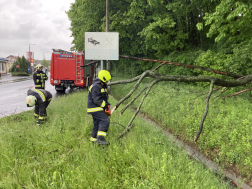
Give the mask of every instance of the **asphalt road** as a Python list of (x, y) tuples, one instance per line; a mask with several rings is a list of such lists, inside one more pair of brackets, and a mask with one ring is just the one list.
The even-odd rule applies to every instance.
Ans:
[[(31, 76), (23, 77), (14, 77), (9, 74), (5, 75), (2, 75), (0, 82), (0, 118), (25, 111), (33, 109), (33, 108), (26, 107), (25, 101), (27, 94), (28, 89), (34, 88), (34, 84), (33, 80)], [(54, 87), (50, 83), (50, 78), (46, 81), (45, 86), (46, 90), (51, 92), (54, 98), (55, 97), (56, 97), (64, 94), (56, 92)], [(71, 92), (69, 88), (66, 92), (67, 95)], [(48, 72), (48, 77), (50, 76)]]

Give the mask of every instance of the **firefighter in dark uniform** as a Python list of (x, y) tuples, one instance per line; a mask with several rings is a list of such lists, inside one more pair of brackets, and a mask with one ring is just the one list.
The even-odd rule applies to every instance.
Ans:
[[(98, 144), (105, 145), (109, 145), (109, 141), (108, 143), (105, 139), (109, 126), (110, 122), (109, 116), (110, 114), (110, 104), (108, 103), (107, 82), (111, 80), (111, 74), (106, 70), (101, 70), (98, 74), (98, 78), (95, 78), (92, 85), (90, 86), (89, 90), (87, 108), (87, 113), (92, 115), (93, 119), (93, 124), (94, 124), (90, 140), (97, 143)], [(106, 111), (107, 113), (104, 112)]]
[(27, 107), (31, 107), (35, 105), (34, 112), (34, 117), (37, 118), (38, 118), (37, 123), (38, 127), (47, 117), (47, 113), (46, 109), (51, 101), (52, 97), (52, 95), (50, 92), (43, 89), (29, 89), (27, 92), (27, 96), (26, 101)]
[(48, 78), (46, 74), (47, 73), (45, 73), (42, 71), (43, 67), (41, 64), (39, 64), (36, 66), (37, 70), (33, 75), (33, 79), (35, 84), (35, 89), (45, 89), (45, 81), (49, 79)]

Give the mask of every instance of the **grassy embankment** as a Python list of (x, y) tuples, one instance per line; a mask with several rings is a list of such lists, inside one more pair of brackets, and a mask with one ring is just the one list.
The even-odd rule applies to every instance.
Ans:
[[(137, 117), (134, 122), (136, 125), (126, 136), (119, 140), (116, 139), (130, 119), (133, 114), (130, 110), (121, 116), (118, 115), (119, 111), (112, 115), (110, 129), (107, 138), (112, 144), (108, 147), (104, 148), (93, 144), (88, 140), (90, 136), (92, 128), (92, 118), (86, 114), (86, 110), (87, 92), (78, 92), (67, 96), (59, 97), (53, 100), (48, 108), (49, 119), (43, 126), (39, 127), (35, 126), (36, 120), (34, 119), (32, 110), (0, 119), (0, 142), (1, 146), (0, 151), (0, 188), (107, 188), (197, 188), (228, 188), (228, 186), (216, 175), (188, 157), (182, 150), (174, 146), (164, 134), (142, 119)], [(112, 104), (116, 103), (115, 98), (109, 98)]]
[[(205, 120), (203, 130), (196, 144), (193, 142), (198, 130), (202, 116), (205, 110), (205, 100), (209, 87), (205, 88), (198, 86), (194, 86), (182, 83), (170, 82), (160, 82), (152, 88), (151, 92), (146, 98), (141, 110), (145, 114), (154, 120), (165, 129), (171, 132), (184, 141), (199, 149), (207, 156), (216, 162), (234, 172), (237, 176), (241, 176), (251, 183), (252, 179), (252, 128), (250, 123), (252, 122), (250, 98), (248, 93), (223, 100), (221, 98), (217, 97), (220, 91), (214, 93), (211, 97), (216, 97), (211, 100), (208, 114)], [(130, 83), (132, 84), (112, 86), (112, 92), (115, 98), (120, 99), (126, 95), (133, 87), (135, 83)], [(130, 99), (125, 102), (129, 102), (146, 83), (144, 84), (140, 84), (139, 89), (134, 93)], [(141, 97), (134, 102), (133, 107), (137, 107), (141, 99)], [(112, 80), (121, 80), (126, 78), (116, 78)], [(151, 78), (149, 79), (145, 79), (145, 82), (153, 80)], [(204, 91), (205, 95), (201, 95)], [(224, 96), (228, 95), (224, 92)], [(118, 111), (123, 108), (121, 106)]]

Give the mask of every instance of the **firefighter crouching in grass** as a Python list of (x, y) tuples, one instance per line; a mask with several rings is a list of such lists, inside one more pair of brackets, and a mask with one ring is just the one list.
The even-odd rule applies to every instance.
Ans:
[(52, 94), (48, 91), (41, 89), (29, 89), (27, 92), (27, 96), (26, 101), (27, 107), (31, 107), (35, 105), (34, 112), (34, 117), (37, 118), (38, 118), (37, 123), (38, 127), (47, 117), (47, 113), (46, 109), (48, 106), (52, 98)]
[(110, 104), (108, 103), (107, 82), (111, 80), (111, 74), (106, 70), (101, 70), (98, 74), (98, 78), (95, 78), (92, 85), (90, 86), (89, 90), (87, 108), (87, 113), (92, 115), (93, 119), (93, 124), (94, 124), (90, 140), (97, 143), (98, 144), (105, 145), (109, 145), (109, 141), (108, 143), (105, 139), (105, 137), (109, 127), (110, 121), (110, 120), (108, 116), (112, 113), (110, 113)]
[(37, 70), (33, 75), (34, 85), (35, 83), (35, 89), (45, 89), (45, 81), (49, 79), (48, 78), (46, 74), (47, 73), (45, 73), (42, 71), (43, 67), (41, 64), (39, 64), (36, 66)]

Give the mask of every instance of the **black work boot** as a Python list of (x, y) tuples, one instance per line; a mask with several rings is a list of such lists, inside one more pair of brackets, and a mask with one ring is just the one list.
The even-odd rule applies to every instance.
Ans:
[(40, 126), (40, 124), (41, 124), (45, 121), (42, 119), (38, 119), (37, 122), (37, 124), (35, 125)]
[(98, 145), (109, 145), (110, 143), (106, 141), (104, 136), (98, 136), (97, 139), (97, 141), (96, 141)]
[(47, 112), (45, 112), (43, 116), (44, 119), (47, 119)]
[(98, 140), (96, 138), (90, 137), (89, 141), (90, 140), (93, 144), (94, 143)]

